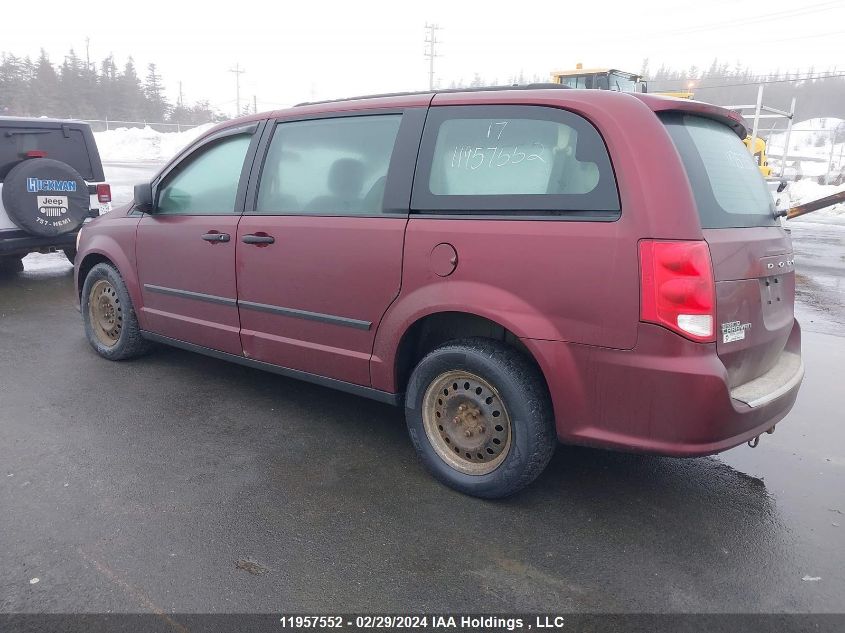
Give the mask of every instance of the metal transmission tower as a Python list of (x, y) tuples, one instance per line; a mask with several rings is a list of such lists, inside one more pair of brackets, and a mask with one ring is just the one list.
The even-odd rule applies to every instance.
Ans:
[(236, 63), (235, 67), (229, 70), (229, 72), (235, 73), (236, 79), (236, 116), (241, 116), (240, 101), (240, 75), (246, 72), (244, 69), (240, 68), (239, 63)]
[(424, 56), (429, 59), (429, 89), (434, 90), (434, 79), (435, 69), (434, 71), (435, 58), (441, 56), (436, 53), (436, 45), (439, 43), (436, 34), (442, 28), (435, 24), (426, 23), (425, 27), (426, 31), (426, 37), (425, 42), (427, 45), (427, 49)]

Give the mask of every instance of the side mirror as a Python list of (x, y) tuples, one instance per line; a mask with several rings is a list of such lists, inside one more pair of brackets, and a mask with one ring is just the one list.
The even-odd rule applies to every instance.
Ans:
[(152, 184), (149, 182), (135, 185), (134, 190), (134, 201), (137, 208), (142, 212), (149, 213), (154, 210), (154, 202)]
[(786, 189), (787, 185), (787, 181), (785, 180), (781, 180), (777, 188), (777, 193), (781, 193), (782, 192)]

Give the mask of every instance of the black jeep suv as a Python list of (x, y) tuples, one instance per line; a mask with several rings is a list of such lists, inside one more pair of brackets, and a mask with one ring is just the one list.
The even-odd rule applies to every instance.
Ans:
[(35, 118), (0, 117), (0, 272), (19, 271), (23, 269), (22, 258), (28, 253), (62, 250), (70, 260), (74, 260), (77, 233), (86, 219), (110, 210), (111, 193), (109, 185), (105, 184), (102, 164), (92, 131), (88, 124), (76, 121)]

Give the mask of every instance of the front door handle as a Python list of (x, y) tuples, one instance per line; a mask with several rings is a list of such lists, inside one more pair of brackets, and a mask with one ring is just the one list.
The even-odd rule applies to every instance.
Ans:
[(230, 242), (230, 236), (228, 233), (210, 232), (202, 235), (202, 239), (206, 241), (214, 243), (219, 242)]
[(274, 237), (263, 233), (258, 233), (256, 234), (247, 234), (242, 236), (242, 242), (249, 244), (262, 245), (266, 245), (273, 244), (275, 241)]

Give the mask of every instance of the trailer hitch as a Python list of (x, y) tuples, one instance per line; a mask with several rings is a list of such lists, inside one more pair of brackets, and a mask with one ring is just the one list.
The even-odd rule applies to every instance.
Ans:
[[(748, 446), (752, 448), (756, 448), (760, 441), (760, 434), (747, 442)], [(773, 426), (766, 431), (767, 434), (774, 434), (776, 426)]]

